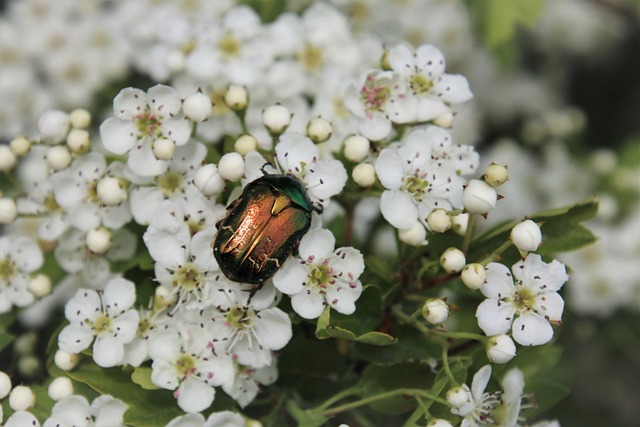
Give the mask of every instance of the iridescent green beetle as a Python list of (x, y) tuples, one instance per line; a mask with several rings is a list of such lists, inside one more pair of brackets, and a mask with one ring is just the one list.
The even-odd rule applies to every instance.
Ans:
[(213, 252), (221, 270), (226, 277), (234, 281), (259, 285), (276, 273), (290, 254), (296, 250), (301, 238), (309, 230), (311, 223), (312, 211), (317, 210), (313, 205), (302, 183), (290, 175), (273, 175), (267, 174), (247, 184), (240, 197), (228, 206), (226, 216), (217, 223), (218, 231), (213, 243)]

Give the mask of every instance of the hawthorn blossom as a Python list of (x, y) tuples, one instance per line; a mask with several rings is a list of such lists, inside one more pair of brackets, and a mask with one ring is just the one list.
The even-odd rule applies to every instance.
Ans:
[(79, 289), (74, 296), (65, 306), (65, 316), (70, 323), (59, 333), (58, 342), (60, 349), (68, 353), (76, 354), (86, 349), (93, 343), (92, 353), (94, 361), (101, 367), (111, 367), (121, 364), (124, 356), (124, 345), (132, 341), (135, 336), (138, 325), (139, 317), (138, 312), (132, 309), (136, 297), (135, 284), (123, 278), (115, 278), (109, 282), (102, 293), (89, 289)]
[(231, 358), (223, 353), (214, 353), (210, 337), (204, 329), (192, 326), (186, 326), (179, 331), (173, 328), (155, 334), (150, 338), (149, 347), (149, 356), (153, 360), (151, 380), (156, 386), (174, 391), (174, 395), (180, 408), (189, 413), (201, 412), (212, 404), (215, 396), (214, 386), (220, 386), (232, 380), (234, 371)]
[(272, 363), (261, 368), (253, 368), (236, 363), (234, 365), (236, 370), (233, 382), (227, 383), (223, 386), (223, 390), (230, 396), (237, 401), (242, 409), (252, 402), (258, 394), (260, 385), (269, 385), (275, 383), (278, 377), (278, 372), (274, 357)]
[(317, 229), (309, 232), (302, 238), (298, 249), (299, 257), (290, 258), (274, 276), (273, 281), (275, 287), (282, 292), (291, 296), (292, 307), (302, 318), (311, 319), (318, 318), (327, 305), (343, 314), (352, 314), (355, 310), (355, 303), (362, 293), (362, 284), (358, 279), (364, 270), (364, 260), (362, 255), (357, 249), (350, 247), (339, 248), (335, 250), (335, 238), (329, 230), (323, 229)]
[(513, 337), (519, 344), (528, 346), (544, 344), (551, 340), (553, 333), (552, 324), (560, 324), (564, 306), (564, 302), (558, 291), (569, 278), (562, 263), (555, 260), (548, 264), (542, 261), (541, 255), (529, 254), (527, 258), (515, 264), (512, 268), (513, 276), (506, 266), (495, 262), (487, 265), (487, 278), (480, 290), (488, 298), (477, 307), (476, 315), (480, 328), (489, 336), (505, 334), (511, 329)]
[(347, 182), (347, 175), (344, 165), (338, 160), (320, 158), (320, 150), (311, 140), (302, 134), (294, 133), (286, 133), (281, 135), (275, 148), (277, 165), (273, 167), (268, 164), (265, 168), (266, 161), (258, 152), (249, 152), (245, 159), (246, 170), (243, 185), (264, 175), (263, 169), (269, 173), (284, 173), (295, 176), (302, 182), (313, 204), (317, 206), (326, 206), (331, 197), (341, 192)]
[(62, 427), (85, 426), (95, 425), (96, 426), (109, 426), (118, 427), (123, 426), (123, 416), (128, 407), (124, 402), (108, 395), (103, 395), (96, 397), (90, 405), (85, 396), (77, 395), (71, 395), (58, 402), (53, 406), (50, 417), (44, 422), (43, 427)]
[(392, 225), (401, 230), (411, 229), (418, 221), (429, 230), (426, 218), (433, 209), (438, 208), (449, 210), (462, 207), (461, 199), (465, 182), (464, 176), (472, 174), (478, 168), (479, 156), (472, 146), (453, 144), (450, 132), (438, 127), (429, 126), (424, 128), (419, 128), (410, 133), (405, 141), (381, 151), (375, 165), (378, 177), (386, 189), (381, 195), (380, 204), (383, 217)]
[(161, 85), (155, 85), (146, 92), (135, 88), (126, 88), (120, 91), (113, 101), (113, 110), (115, 117), (108, 118), (100, 125), (100, 133), (104, 147), (112, 153), (121, 155), (128, 154), (127, 165), (139, 175), (148, 176), (154, 176), (163, 173), (169, 164), (166, 160), (158, 160), (153, 153), (152, 144), (157, 140), (162, 138), (171, 140), (177, 146), (183, 145), (188, 141), (191, 128), (190, 122), (180, 117), (181, 103), (179, 96), (172, 87)]
[(188, 414), (176, 417), (167, 424), (166, 427), (245, 427), (246, 423), (242, 416), (236, 413), (230, 411), (212, 412), (205, 422), (205, 418), (201, 413), (193, 414)]
[(6, 313), (10, 311), (13, 306), (20, 307), (24, 307), (33, 303), (35, 299), (33, 294), (28, 289), (31, 273), (37, 270), (42, 266), (44, 259), (41, 251), (37, 243), (30, 238), (23, 236), (2, 236), (0, 239), (0, 313)]

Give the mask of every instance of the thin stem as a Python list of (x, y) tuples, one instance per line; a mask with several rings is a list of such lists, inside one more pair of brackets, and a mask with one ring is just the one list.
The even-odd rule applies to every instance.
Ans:
[(467, 255), (468, 251), (471, 241), (471, 237), (472, 237), (475, 220), (475, 215), (470, 213), (466, 231), (464, 237), (461, 250)]
[(489, 255), (478, 262), (481, 264), (485, 266), (489, 263), (495, 261), (497, 261), (501, 259), (501, 254), (513, 244), (510, 240), (507, 240), (499, 247)]
[(345, 390), (344, 390), (336, 394), (321, 404), (318, 408), (323, 410), (329, 407), (336, 402), (357, 393), (357, 390), (354, 388), (350, 388)]
[(381, 400), (387, 399), (392, 397), (406, 395), (414, 397), (423, 397), (448, 406), (448, 403), (443, 399), (419, 389), (397, 389), (365, 398), (322, 411), (321, 414), (326, 417), (331, 416)]
[(443, 343), (442, 350), (442, 359), (443, 367), (447, 376), (451, 382), (453, 384), (458, 385), (458, 383), (453, 375), (448, 362), (448, 351), (449, 347), (447, 343)]
[(468, 332), (452, 332), (441, 330), (433, 329), (429, 331), (431, 335), (439, 336), (444, 338), (457, 339), (468, 339), (477, 341), (481, 342), (485, 342), (487, 339), (487, 337), (482, 335)]

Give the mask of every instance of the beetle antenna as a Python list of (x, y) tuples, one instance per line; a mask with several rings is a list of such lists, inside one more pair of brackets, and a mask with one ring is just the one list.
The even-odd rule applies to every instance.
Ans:
[(274, 167), (271, 163), (267, 162), (265, 162), (260, 169), (264, 176), (265, 175), (272, 175), (271, 173), (267, 172), (265, 168), (268, 166)]

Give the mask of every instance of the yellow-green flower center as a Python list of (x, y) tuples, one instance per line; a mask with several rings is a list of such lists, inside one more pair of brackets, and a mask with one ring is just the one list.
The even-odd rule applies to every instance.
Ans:
[(186, 290), (194, 290), (200, 287), (203, 281), (203, 279), (201, 271), (195, 267), (192, 263), (188, 262), (174, 272), (173, 276), (172, 287), (180, 287)]
[(432, 81), (423, 75), (419, 74), (416, 74), (411, 77), (410, 82), (410, 86), (412, 90), (415, 94), (419, 94), (423, 93), (428, 92), (432, 89), (434, 85)]
[(231, 309), (228, 313), (226, 318), (226, 322), (235, 329), (239, 330), (250, 329), (252, 326), (255, 313), (253, 309), (249, 307), (242, 307), (236, 306)]
[(528, 288), (520, 287), (516, 293), (514, 299), (514, 303), (518, 311), (523, 311), (532, 310), (534, 307), (536, 299), (536, 295)]
[(185, 378), (192, 374), (196, 371), (196, 362), (195, 358), (191, 355), (183, 353), (175, 362), (175, 368), (178, 373), (180, 377)]
[(360, 91), (360, 96), (367, 112), (382, 111), (391, 95), (391, 90), (387, 87), (375, 85), (375, 80), (371, 77), (367, 79), (365, 84)]
[(96, 317), (96, 319), (92, 323), (92, 328), (95, 332), (96, 336), (104, 333), (111, 333), (111, 319), (106, 313), (102, 313)]
[(318, 47), (314, 45), (310, 44), (306, 44), (302, 50), (298, 54), (298, 59), (304, 68), (308, 72), (316, 72), (321, 69), (324, 63), (324, 58), (323, 51)]
[(139, 136), (147, 136), (153, 139), (159, 138), (162, 134), (161, 126), (162, 122), (162, 117), (156, 114), (149, 111), (150, 110), (146, 110), (139, 114), (134, 117), (134, 122), (137, 127)]
[(221, 38), (218, 43), (218, 48), (222, 55), (225, 59), (229, 59), (239, 55), (241, 46), (239, 41), (231, 34), (227, 34)]
[(16, 272), (15, 264), (10, 259), (7, 258), (0, 260), (0, 279), (7, 282), (12, 279)]
[(176, 172), (170, 171), (158, 177), (156, 180), (158, 186), (165, 196), (165, 197), (169, 197), (178, 191), (182, 190), (183, 184), (184, 179), (182, 175)]
[(416, 202), (421, 202), (426, 194), (426, 190), (429, 184), (429, 182), (417, 176), (409, 176), (404, 178), (401, 188), (402, 191), (411, 195)]
[(329, 268), (325, 265), (321, 264), (315, 266), (309, 273), (309, 279), (310, 284), (316, 286), (325, 287), (330, 284), (330, 281), (332, 277)]
[(62, 210), (60, 206), (55, 199), (53, 193), (48, 193), (45, 197), (43, 201), (43, 207), (45, 212), (49, 214), (50, 214), (61, 211)]

